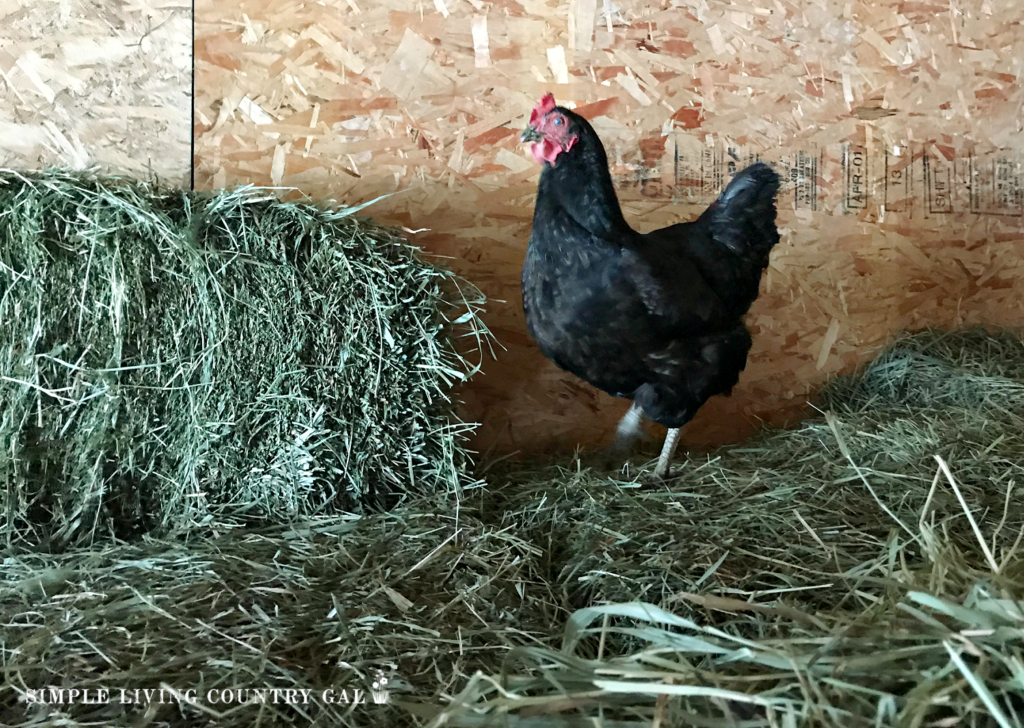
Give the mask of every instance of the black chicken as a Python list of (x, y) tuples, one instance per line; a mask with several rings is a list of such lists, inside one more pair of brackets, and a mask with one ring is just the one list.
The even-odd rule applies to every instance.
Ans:
[(534, 109), (520, 140), (532, 142), (531, 153), (542, 167), (531, 235), (523, 269), (522, 294), (528, 328), (543, 354), (558, 366), (611, 395), (634, 400), (619, 426), (612, 450), (625, 453), (641, 433), (642, 415), (669, 428), (655, 474), (665, 478), (678, 442), (679, 430), (711, 396), (730, 393), (745, 365), (752, 340), (742, 319), (759, 293), (760, 277), (779, 238), (775, 222), (779, 176), (766, 164), (758, 162), (738, 172), (718, 199), (695, 221), (640, 234), (626, 223), (614, 190), (603, 145), (589, 122), (546, 95)]

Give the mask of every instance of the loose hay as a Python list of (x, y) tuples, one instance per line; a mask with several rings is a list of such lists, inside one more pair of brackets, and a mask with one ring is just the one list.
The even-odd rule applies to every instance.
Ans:
[(267, 191), (245, 188), (207, 196), (160, 189), (124, 180), (54, 172), (26, 175), (0, 171), (0, 421), (0, 502), (5, 540), (57, 547), (112, 532), (121, 537), (147, 531), (185, 531), (204, 524), (257, 518), (278, 521), (393, 503), (401, 495), (455, 489), (465, 474), (467, 425), (454, 420), (450, 391), (474, 369), (450, 345), (450, 295), (466, 289), (456, 323), (480, 339), (476, 294), (447, 272), (426, 264), (396, 232), (351, 215), (359, 208), (323, 209), (304, 203), (283, 203)]
[[(315, 521), (286, 528), (241, 529), (184, 543), (158, 540), (59, 555), (11, 553), (0, 585), (0, 623), (4, 624), (0, 713), (9, 725), (417, 725), (553, 727), (996, 726), (1024, 726), (1024, 575), (1019, 550), (1024, 518), (1015, 489), (1024, 478), (1024, 430), (1019, 402), (1024, 384), (1024, 345), (1015, 335), (922, 334), (899, 341), (858, 376), (836, 381), (821, 397), (829, 415), (685, 462), (672, 483), (658, 488), (575, 464), (527, 470), (507, 464), (457, 501), (441, 495), (416, 499), (387, 514)], [(204, 699), (210, 689), (268, 687), (312, 690), (310, 703), (227, 706)], [(52, 686), (112, 689), (115, 699), (99, 706), (27, 704), (27, 690)], [(381, 669), (393, 690), (387, 706), (324, 703), (322, 690), (364, 689)], [(117, 690), (164, 687), (198, 694), (196, 704), (121, 705)]]

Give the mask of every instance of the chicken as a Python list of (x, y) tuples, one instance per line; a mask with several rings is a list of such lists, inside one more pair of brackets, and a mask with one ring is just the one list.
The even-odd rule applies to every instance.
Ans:
[(757, 162), (737, 173), (716, 201), (696, 220), (641, 234), (632, 229), (624, 218), (614, 190), (603, 145), (589, 122), (546, 95), (534, 109), (520, 140), (531, 143), (532, 156), (542, 165), (530, 239), (522, 271), (522, 295), (528, 330), (543, 354), (561, 368), (613, 396), (632, 399), (632, 405), (620, 423), (612, 450), (624, 455), (642, 433), (642, 416), (669, 428), (654, 475), (665, 478), (679, 440), (679, 431), (712, 395), (729, 395), (745, 366), (752, 339), (743, 319), (759, 292), (761, 275), (778, 240), (775, 199), (781, 180), (768, 164)]

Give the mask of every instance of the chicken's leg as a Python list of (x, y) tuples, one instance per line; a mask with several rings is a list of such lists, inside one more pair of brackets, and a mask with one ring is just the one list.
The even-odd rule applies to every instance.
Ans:
[(670, 428), (668, 430), (655, 472), (655, 477), (661, 479), (668, 476), (671, 464), (672, 458), (678, 445), (680, 434), (680, 428)]
[(644, 433), (642, 426), (642, 410), (637, 403), (633, 402), (621, 420), (617, 428), (615, 439), (609, 449), (616, 453), (627, 453)]
[(616, 470), (623, 467), (624, 461), (628, 460), (631, 451), (638, 438), (646, 436), (641, 424), (642, 420), (642, 409), (634, 402), (620, 421), (613, 442), (601, 451), (601, 458), (605, 466)]

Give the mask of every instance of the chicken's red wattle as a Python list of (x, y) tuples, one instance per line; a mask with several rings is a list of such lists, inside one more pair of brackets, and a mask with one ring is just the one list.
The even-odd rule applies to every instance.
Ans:
[(577, 138), (571, 138), (566, 147), (549, 139), (545, 138), (544, 139), (531, 145), (531, 153), (537, 163), (541, 164), (545, 161), (554, 164), (558, 154), (569, 151), (575, 144)]

